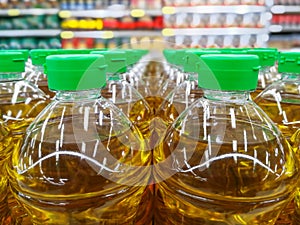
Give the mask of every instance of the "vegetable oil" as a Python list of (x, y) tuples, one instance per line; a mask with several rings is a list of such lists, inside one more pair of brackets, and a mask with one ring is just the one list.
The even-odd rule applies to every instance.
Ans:
[(250, 92), (256, 88), (259, 68), (259, 58), (254, 55), (220, 55), (202, 55), (200, 58), (198, 82), (204, 93), (204, 97), (200, 98), (183, 112), (168, 129), (161, 144), (154, 150), (155, 204), (154, 225), (192, 225), (196, 224), (229, 225), (249, 224), (254, 225), (274, 224), (280, 213), (293, 197), (299, 175), (299, 166), (293, 150), (273, 122), (250, 98)]
[(56, 95), (49, 105), (37, 116), (28, 129), (27, 134), (21, 149), (13, 153), (12, 162), (9, 172), (12, 189), (14, 195), (29, 214), (33, 224), (105, 224), (109, 225), (124, 224), (132, 225), (136, 224), (145, 225), (151, 224), (152, 193), (153, 189), (149, 183), (151, 175), (151, 152), (147, 150), (141, 134), (125, 115), (125, 114), (109, 101), (101, 96), (101, 89), (105, 84), (105, 74), (106, 66), (104, 56), (92, 54), (88, 55), (82, 54), (80, 55), (54, 55), (46, 57), (46, 63), (49, 89), (56, 91)]
[[(38, 114), (48, 103), (48, 99), (44, 93), (34, 85), (24, 79), (22, 75), (25, 69), (25, 58), (23, 54), (19, 52), (7, 51), (9, 52), (2, 51), (0, 54), (0, 60), (2, 65), (0, 69), (0, 115), (1, 125), (4, 126), (2, 132), (7, 128), (7, 135), (3, 136), (1, 156), (0, 158), (1, 162), (1, 173), (3, 177), (1, 183), (9, 185), (6, 170), (7, 163), (11, 160), (11, 154), (14, 150), (18, 150), (20, 147), (24, 137), (25, 131), (28, 126)], [(2, 199), (7, 198), (6, 202), (1, 200), (1, 204), (8, 204), (9, 209), (8, 218), (5, 220), (11, 222), (11, 224), (20, 223), (25, 215), (19, 207), (17, 203), (10, 193), (8, 188), (6, 188), (6, 192), (0, 195)]]
[[(278, 70), (281, 74), (282, 78), (278, 81), (270, 85), (255, 98), (255, 102), (260, 106), (277, 125), (296, 153), (299, 154), (300, 144), (300, 117), (299, 113), (300, 107), (300, 67), (298, 62), (300, 54), (296, 52), (281, 52), (279, 56), (278, 65)], [(293, 219), (294, 210), (295, 210), (294, 202), (292, 201), (288, 206), (281, 214), (278, 221), (278, 224), (291, 224)], [(296, 201), (295, 224), (299, 223), (300, 208), (299, 197), (300, 193), (297, 189), (296, 194)]]

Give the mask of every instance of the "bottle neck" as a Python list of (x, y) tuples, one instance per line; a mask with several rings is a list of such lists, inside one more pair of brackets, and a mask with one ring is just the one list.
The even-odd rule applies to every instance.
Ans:
[(282, 73), (282, 79), (286, 80), (290, 80), (299, 81), (300, 79), (300, 73)]
[(207, 100), (208, 99), (216, 101), (222, 101), (234, 103), (241, 103), (246, 101), (250, 99), (250, 92), (249, 90), (243, 91), (230, 91), (212, 90), (205, 89), (203, 90), (204, 94), (204, 96)]
[(75, 101), (80, 101), (84, 100), (84, 101), (88, 100), (88, 101), (99, 98), (101, 95), (101, 93), (100, 88), (98, 89), (85, 90), (77, 91), (60, 91), (62, 90), (57, 91), (55, 96), (56, 100), (63, 101), (68, 101), (66, 102)]
[(36, 66), (35, 70), (39, 72), (44, 73), (44, 67), (41, 65), (36, 65)]
[(261, 73), (269, 73), (271, 71), (271, 67), (273, 66), (262, 66), (259, 71)]
[(123, 79), (123, 74), (121, 73), (107, 73), (106, 75), (107, 81), (117, 81)]
[(0, 72), (0, 82), (15, 81), (21, 80), (23, 79), (22, 72)]

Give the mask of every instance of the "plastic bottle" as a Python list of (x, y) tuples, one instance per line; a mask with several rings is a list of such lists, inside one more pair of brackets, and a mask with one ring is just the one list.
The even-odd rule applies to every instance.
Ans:
[[(27, 80), (28, 80), (36, 85), (48, 95), (51, 97), (54, 97), (55, 93), (49, 90), (48, 85), (47, 79), (47, 75), (44, 73), (44, 69), (43, 65), (44, 65), (46, 61), (46, 57), (51, 55), (72, 54), (87, 54), (91, 52), (91, 51), (95, 51), (97, 49), (34, 49), (30, 51), (30, 56), (32, 64), (33, 65), (31, 73), (27, 76)], [(105, 48), (100, 50), (105, 51)]]
[(100, 54), (104, 56), (107, 66), (108, 64), (107, 71), (106, 87), (101, 90), (101, 95), (110, 101), (119, 108), (142, 133), (144, 138), (148, 140), (150, 137), (150, 130), (149, 124), (153, 116), (152, 110), (141, 94), (126, 80), (127, 73), (126, 52), (118, 50), (114, 51), (111, 51), (95, 51), (90, 54)]
[(182, 60), (183, 68), (183, 72), (182, 76), (185, 77), (184, 81), (182, 82), (176, 87), (172, 90), (170, 92), (164, 99), (157, 113), (157, 115), (161, 117), (165, 122), (167, 126), (173, 123), (176, 118), (190, 105), (198, 98), (202, 97), (202, 90), (198, 86), (198, 72), (197, 74), (198, 69), (197, 65), (199, 62), (199, 55), (211, 53), (215, 52), (220, 53), (221, 52), (215, 51), (191, 50), (186, 50), (185, 54)]
[[(299, 112), (300, 108), (300, 70), (299, 61), (300, 53), (296, 52), (280, 52), (278, 63), (278, 70), (282, 77), (280, 80), (270, 85), (255, 98), (254, 100), (268, 115), (277, 125), (285, 137), (290, 143), (295, 152), (299, 153), (300, 145), (300, 116)], [(279, 218), (280, 224), (291, 224), (294, 211), (293, 201), (282, 213)], [(296, 193), (296, 215), (295, 224), (300, 223), (300, 194), (298, 190)]]
[(44, 72), (44, 65), (46, 61), (46, 57), (50, 55), (57, 54), (59, 54), (59, 51), (55, 49), (34, 49), (30, 51), (30, 56), (32, 63), (33, 67), (32, 71), (29, 76), (28, 74), (27, 80), (28, 80), (36, 85), (42, 90), (50, 97), (54, 97), (55, 93), (50, 91), (48, 87), (47, 77), (45, 73)]
[[(22, 74), (25, 70), (25, 58), (23, 53), (10, 51), (0, 51), (0, 60), (1, 64), (0, 69), (0, 119), (1, 123), (4, 127), (2, 131), (8, 130), (9, 134), (2, 142), (3, 147), (0, 158), (1, 162), (1, 169), (0, 174), (8, 181), (6, 170), (6, 165), (10, 160), (12, 151), (20, 148), (27, 126), (31, 123), (36, 116), (48, 103), (48, 99), (44, 93), (34, 85), (24, 79)], [(18, 205), (9, 192), (9, 190), (6, 191), (8, 192), (0, 194), (3, 200), (7, 194), (7, 201), (1, 201), (1, 207), (7, 203), (11, 211), (5, 221), (18, 224), (22, 222), (24, 224), (23, 219), (27, 216), (20, 211)], [(9, 140), (9, 145), (5, 146), (8, 140)], [(3, 184), (6, 183), (4, 179)]]
[(128, 72), (126, 76), (126, 80), (136, 89), (137, 89), (140, 94), (144, 97), (152, 95), (151, 88), (149, 87), (151, 87), (147, 79), (146, 78), (145, 80), (143, 76), (146, 69), (147, 62), (140, 64), (139, 63), (140, 60), (142, 56), (146, 52), (141, 52), (137, 50), (129, 49), (124, 49), (126, 55), (124, 56), (126, 57), (127, 69)]
[(10, 212), (7, 199), (8, 189), (8, 180), (6, 172), (3, 172), (6, 170), (5, 166), (8, 159), (10, 155), (10, 149), (9, 147), (11, 143), (12, 139), (8, 128), (4, 126), (3, 121), (0, 121), (0, 172), (1, 170), (0, 177), (0, 224), (10, 224), (11, 220)]
[(251, 95), (253, 99), (263, 90), (269, 85), (276, 81), (280, 79), (280, 74), (278, 73), (275, 65), (278, 54), (278, 50), (274, 48), (255, 48), (251, 49), (247, 49), (247, 54), (253, 54), (258, 56), (260, 60), (261, 70), (260, 68), (258, 79), (258, 83), (256, 91), (251, 93)]
[(105, 61), (102, 55), (54, 55), (46, 57), (46, 70), (49, 88), (56, 91), (55, 97), (51, 102), (32, 123), (27, 132), (26, 138), (20, 151), (14, 151), (11, 169), (9, 171), (12, 189), (15, 195), (31, 216), (33, 224), (136, 224), (150, 224), (151, 195), (147, 186), (151, 174), (148, 166), (151, 159), (151, 153), (145, 150), (145, 146), (140, 133), (121, 111), (109, 101), (102, 97), (100, 90), (105, 84)]
[(199, 86), (204, 90), (204, 97), (199, 99), (180, 115), (167, 132), (160, 146), (154, 150), (156, 193), (155, 225), (192, 225), (196, 224), (219, 225), (240, 225), (244, 224), (259, 225), (273, 225), (280, 212), (287, 204), (293, 196), (299, 176), (299, 165), (293, 151), (271, 119), (251, 100), (249, 92), (256, 88), (258, 78), (259, 60), (257, 56), (251, 55), (216, 55), (201, 55), (199, 67)]
[(183, 61), (184, 56), (187, 49), (179, 49), (169, 54), (165, 54), (166, 57), (167, 55), (167, 60), (168, 62), (173, 64), (171, 69), (169, 75), (162, 84), (158, 91), (157, 91), (156, 95), (164, 97), (166, 97), (172, 90), (186, 79), (183, 67), (184, 62)]
[(29, 50), (27, 49), (17, 49), (9, 50), (5, 49), (7, 50), (1, 50), (3, 53), (3, 51), (12, 52), (18, 52), (22, 53), (25, 60), (25, 71), (22, 73), (25, 78), (31, 73), (32, 69), (31, 59), (29, 57)]

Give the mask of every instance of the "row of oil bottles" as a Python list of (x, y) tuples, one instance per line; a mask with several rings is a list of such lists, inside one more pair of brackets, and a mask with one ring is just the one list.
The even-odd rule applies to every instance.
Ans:
[(166, 49), (161, 56), (150, 54), (145, 50), (120, 50), (98, 49), (74, 50), (49, 50), (37, 49), (29, 51), (0, 51), (0, 218), (1, 224), (51, 224), (160, 225), (237, 225), (300, 224), (300, 194), (298, 153), (300, 144), (300, 52), (282, 52), (269, 48), (252, 49)]

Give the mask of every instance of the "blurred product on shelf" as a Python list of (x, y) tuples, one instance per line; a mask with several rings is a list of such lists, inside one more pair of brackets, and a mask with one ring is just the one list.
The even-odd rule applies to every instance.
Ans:
[(67, 30), (104, 30), (102, 29), (109, 30), (128, 30), (141, 29), (145, 30), (162, 29), (163, 27), (163, 20), (161, 16), (152, 17), (147, 15), (139, 18), (135, 18), (127, 16), (120, 18), (114, 18), (110, 17), (102, 19), (98, 18), (93, 19), (91, 18), (70, 18), (63, 20), (61, 24), (61, 28)]
[(291, 50), (295, 48), (299, 48), (300, 46), (300, 34), (295, 33), (293, 34), (274, 34), (270, 36), (270, 41), (269, 39), (268, 44), (271, 48), (272, 47), (284, 50)]
[(242, 35), (210, 35), (188, 36), (183, 36), (185, 35), (177, 36), (167, 37), (165, 41), (175, 48), (210, 48), (215, 47), (219, 48), (228, 47), (252, 47), (263, 46), (265, 42), (267, 37), (263, 34), (259, 35), (252, 34), (246, 34)]
[(0, 20), (0, 30), (13, 29), (29, 30), (30, 29), (56, 29), (60, 28), (60, 22), (57, 15), (26, 15), (28, 16), (8, 17), (1, 17)]
[(210, 14), (192, 13), (179, 13), (175, 14), (165, 15), (164, 20), (164, 27), (169, 28), (213, 28), (232, 27), (236, 27), (259, 28), (264, 27), (268, 24), (267, 16), (266, 12), (262, 13), (247, 13), (242, 15), (233, 13), (214, 13)]
[(4, 0), (0, 1), (0, 8), (3, 9), (20, 9), (37, 8), (58, 8), (58, 1), (56, 0), (16, 0)]
[(300, 5), (300, 1), (298, 0), (274, 0), (274, 4), (277, 5)]
[(108, 48), (112, 49), (119, 48), (137, 48), (158, 49), (162, 49), (161, 45), (164, 45), (163, 38), (158, 36), (156, 37), (124, 37), (107, 39), (95, 38), (80, 38), (66, 39), (62, 39), (62, 48), (69, 49), (95, 48)]
[(164, 0), (163, 2), (165, 6), (174, 6), (178, 7), (185, 6), (191, 6), (210, 5), (240, 5), (238, 4), (245, 5), (263, 5), (265, 4), (265, 0)]
[(273, 15), (272, 20), (272, 24), (279, 25), (281, 25), (284, 32), (285, 31), (291, 31), (296, 30), (300, 31), (300, 14), (282, 14), (278, 15)]
[(26, 49), (45, 48), (43, 49), (52, 48), (61, 48), (61, 43), (60, 39), (55, 37), (51, 38), (31, 38), (23, 37), (25, 38), (19, 37), (21, 38), (0, 38), (0, 49)]
[(113, 6), (122, 6), (126, 8), (155, 9), (160, 9), (162, 5), (160, 0), (61, 0), (60, 3), (60, 8), (63, 10), (80, 10), (101, 9), (108, 9)]
[(69, 18), (62, 21), (61, 26), (62, 29), (71, 30), (102, 30), (103, 28), (103, 20), (101, 19), (81, 18), (83, 19), (77, 18)]

